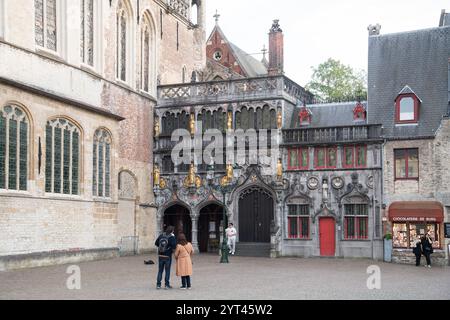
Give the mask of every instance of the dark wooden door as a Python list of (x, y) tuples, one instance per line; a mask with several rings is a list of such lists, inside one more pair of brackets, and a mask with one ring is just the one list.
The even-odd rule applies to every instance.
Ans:
[(273, 219), (273, 207), (274, 205), (272, 197), (267, 192), (260, 188), (251, 188), (243, 192), (240, 197), (239, 204), (239, 242), (251, 242), (266, 243), (270, 242), (270, 226)]
[(335, 220), (332, 218), (321, 218), (319, 223), (320, 237), (320, 252), (321, 256), (335, 256)]

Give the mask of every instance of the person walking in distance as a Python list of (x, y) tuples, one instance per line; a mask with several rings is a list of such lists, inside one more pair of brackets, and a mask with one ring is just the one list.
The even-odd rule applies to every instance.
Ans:
[(170, 282), (170, 274), (172, 259), (172, 255), (173, 251), (176, 247), (176, 241), (174, 233), (174, 226), (168, 226), (163, 234), (160, 235), (155, 242), (155, 245), (158, 247), (159, 265), (157, 280), (157, 289), (161, 289), (162, 275), (165, 270), (165, 289), (171, 289)]
[(182, 283), (181, 289), (191, 289), (191, 277), (193, 272), (192, 267), (192, 261), (191, 256), (193, 255), (194, 251), (193, 247), (191, 243), (187, 241), (185, 234), (181, 233), (178, 236), (178, 243), (176, 247), (175, 253), (174, 255), (176, 259), (176, 275), (181, 277)]
[(235, 254), (236, 240), (237, 231), (236, 230), (234, 227), (233, 223), (229, 223), (228, 226), (228, 228), (226, 230), (225, 229), (228, 240), (227, 245), (228, 243), (229, 253), (233, 255)]

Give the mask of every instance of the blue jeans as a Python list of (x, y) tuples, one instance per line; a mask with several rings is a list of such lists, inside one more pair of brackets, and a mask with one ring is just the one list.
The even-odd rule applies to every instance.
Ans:
[(157, 279), (157, 286), (161, 288), (161, 284), (163, 271), (165, 271), (165, 285), (166, 287), (170, 285), (170, 272), (172, 259), (171, 257), (165, 258), (163, 258), (159, 257), (159, 267)]

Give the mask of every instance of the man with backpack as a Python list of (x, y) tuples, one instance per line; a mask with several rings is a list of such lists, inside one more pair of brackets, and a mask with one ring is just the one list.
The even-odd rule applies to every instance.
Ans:
[(176, 247), (176, 241), (174, 233), (174, 226), (168, 226), (165, 231), (165, 233), (161, 234), (155, 242), (155, 244), (158, 248), (159, 263), (159, 267), (157, 279), (157, 289), (161, 289), (161, 284), (163, 271), (165, 271), (165, 289), (171, 289), (170, 282), (170, 272), (172, 260), (172, 255), (173, 251)]

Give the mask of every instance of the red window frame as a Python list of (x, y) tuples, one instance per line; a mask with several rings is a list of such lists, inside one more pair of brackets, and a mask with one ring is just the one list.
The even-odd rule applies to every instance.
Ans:
[[(359, 145), (355, 147), (354, 160), (354, 166), (357, 168), (366, 168), (367, 166), (367, 146), (363, 145)], [(358, 165), (358, 161), (359, 151), (362, 148), (364, 148), (364, 164), (360, 165)]]
[[(404, 148), (400, 149), (395, 149), (393, 150), (394, 164), (394, 180), (419, 180), (420, 172), (420, 163), (419, 152), (419, 148)], [(412, 149), (413, 150), (417, 151), (418, 165), (417, 173), (417, 177), (409, 177), (408, 166), (409, 157), (409, 153)], [(405, 163), (405, 167), (406, 177), (397, 177), (397, 169), (396, 171), (397, 166), (397, 162), (396, 151), (404, 151)]]
[(311, 114), (306, 106), (304, 106), (300, 111), (299, 116), (299, 120), (300, 126), (304, 126), (312, 124), (311, 123)]
[[(368, 216), (344, 216), (344, 223), (345, 227), (344, 238), (346, 240), (366, 240), (368, 239), (369, 227), (369, 223)], [(354, 221), (355, 227), (354, 225), (355, 231), (356, 236), (349, 236), (348, 231), (348, 219), (353, 218), (355, 222)], [(365, 224), (366, 222), (365, 234), (361, 234), (360, 225), (360, 220), (366, 220)]]
[[(314, 153), (314, 168), (317, 169), (333, 169), (337, 168), (337, 147), (318, 147), (320, 148), (315, 148)], [(324, 150), (325, 152), (324, 166), (318, 166), (318, 156), (319, 150)], [(329, 150), (332, 149), (335, 151), (336, 159), (335, 165), (333, 166), (330, 165), (329, 156)]]
[[(353, 168), (355, 164), (355, 150), (354, 146), (345, 146), (343, 147), (342, 162), (342, 167), (345, 168)], [(350, 165), (346, 164), (346, 150), (347, 150), (350, 149), (352, 153), (352, 162)]]
[[(396, 124), (400, 124), (417, 123), (419, 119), (419, 101), (418, 97), (414, 94), (410, 93), (412, 94), (403, 94), (398, 96), (395, 102), (395, 122)], [(403, 98), (408, 98), (408, 97), (412, 98), (414, 101), (414, 119), (412, 120), (400, 120), (400, 103)]]
[(360, 103), (358, 103), (354, 109), (353, 111), (354, 115), (354, 119), (355, 121), (360, 120), (365, 120), (366, 118), (366, 110), (362, 104)]
[[(305, 240), (306, 239), (310, 239), (310, 220), (309, 216), (288, 216), (288, 238), (291, 239), (301, 239)], [(292, 219), (296, 219), (297, 221), (297, 225), (296, 236), (291, 235), (291, 227), (290, 220)], [(303, 226), (304, 221), (307, 221), (307, 233), (306, 235), (302, 234)]]
[[(309, 148), (307, 147), (305, 148), (294, 148), (288, 149), (288, 170), (308, 170), (309, 168)], [(296, 150), (297, 152), (298, 166), (296, 167), (292, 167), (291, 164), (291, 152), (292, 150)], [(306, 166), (302, 166), (302, 151), (306, 151), (307, 155), (307, 164)]]

